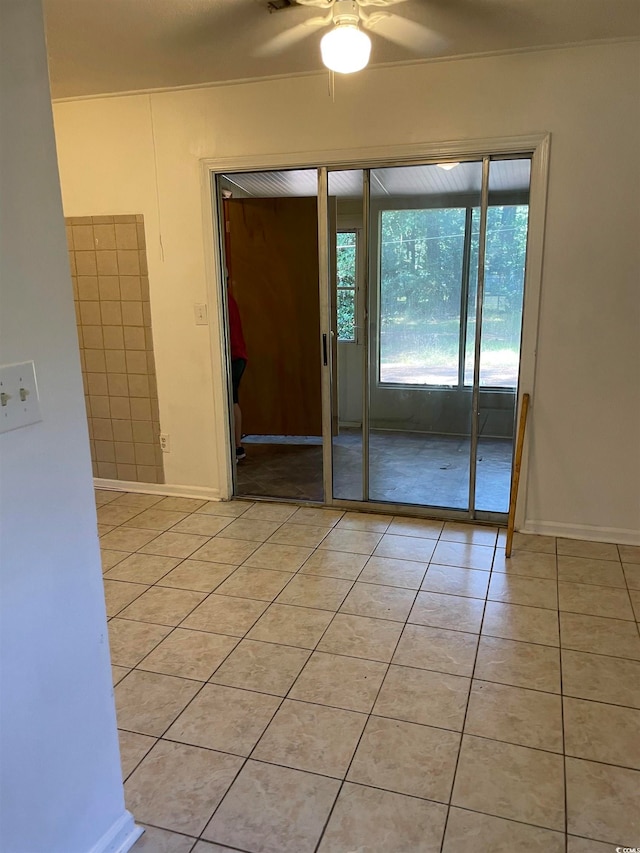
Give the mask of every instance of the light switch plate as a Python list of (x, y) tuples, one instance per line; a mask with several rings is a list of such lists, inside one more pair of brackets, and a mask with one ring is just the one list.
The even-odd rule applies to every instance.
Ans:
[(40, 411), (34, 361), (0, 366), (0, 432), (6, 432), (39, 422), (43, 419)]

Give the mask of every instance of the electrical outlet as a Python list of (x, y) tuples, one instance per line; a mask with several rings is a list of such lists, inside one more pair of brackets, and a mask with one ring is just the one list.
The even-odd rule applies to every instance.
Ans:
[(161, 450), (166, 453), (170, 452), (170, 443), (169, 434), (165, 434), (161, 433), (159, 436), (159, 441)]

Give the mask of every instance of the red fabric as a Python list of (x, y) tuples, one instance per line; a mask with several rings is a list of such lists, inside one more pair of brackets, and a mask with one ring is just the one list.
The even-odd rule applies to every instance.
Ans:
[(236, 301), (232, 295), (228, 290), (227, 294), (228, 298), (228, 307), (230, 330), (230, 342), (231, 356), (232, 360), (241, 358), (247, 360), (247, 354), (239, 310)]

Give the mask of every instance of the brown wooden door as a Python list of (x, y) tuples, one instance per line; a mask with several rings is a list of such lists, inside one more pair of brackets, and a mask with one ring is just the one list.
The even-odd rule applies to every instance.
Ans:
[(321, 342), (320, 338), (317, 203), (315, 198), (260, 198), (256, 199), (230, 199), (225, 203), (227, 264), (233, 293), (239, 307), (248, 354), (248, 364), (240, 387), (240, 401), (243, 417), (243, 432), (250, 435), (322, 435), (321, 391)]

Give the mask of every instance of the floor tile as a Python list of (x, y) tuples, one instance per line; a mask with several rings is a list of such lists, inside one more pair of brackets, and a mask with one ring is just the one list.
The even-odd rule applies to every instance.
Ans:
[(563, 648), (633, 659), (640, 660), (640, 637), (636, 625), (632, 622), (619, 619), (611, 619), (574, 613), (562, 612), (560, 616), (560, 626), (561, 644)]
[(208, 537), (191, 534), (177, 533), (170, 531), (161, 534), (146, 544), (139, 550), (143, 553), (174, 557), (185, 558), (190, 556), (204, 545), (208, 541)]
[(244, 756), (248, 756), (268, 725), (279, 706), (281, 701), (279, 697), (215, 684), (206, 684), (193, 700), (174, 722), (164, 736), (166, 739)]
[(132, 602), (144, 593), (149, 587), (144, 584), (132, 583), (123, 581), (104, 579), (104, 585), (105, 599), (107, 616), (112, 617), (119, 613)]
[(338, 778), (344, 777), (367, 719), (365, 714), (285, 699), (254, 751), (251, 757), (274, 763)]
[(394, 664), (410, 666), (442, 672), (454, 675), (471, 676), (479, 637), (475, 634), (415, 625), (407, 625), (404, 630), (393, 659)]
[(478, 545), (485, 545), (493, 547), (496, 545), (498, 529), (496, 528), (488, 527), (466, 523), (452, 522), (446, 522), (439, 537), (441, 541), (457, 542), (462, 543)]
[(157, 532), (152, 530), (118, 527), (101, 538), (101, 547), (109, 549), (132, 552), (138, 550), (152, 540), (156, 538)]
[(620, 558), (623, 563), (627, 563), (640, 564), (640, 546), (624, 545), (619, 545), (617, 546)]
[(303, 547), (317, 547), (327, 535), (329, 528), (323, 526), (300, 524), (294, 524), (290, 520), (281, 526), (270, 536), (269, 541), (271, 543)]
[(243, 762), (242, 758), (209, 750), (160, 740), (125, 783), (125, 795), (127, 807), (139, 820), (159, 827), (196, 836), (200, 834), (232, 782)]
[(135, 670), (119, 683), (114, 690), (118, 725), (121, 729), (154, 736), (161, 736), (201, 688), (202, 683), (187, 679)]
[(199, 840), (196, 844), (191, 853), (237, 853), (238, 848), (232, 848), (203, 840)]
[[(236, 570), (237, 566), (187, 559), (166, 574), (157, 582), (159, 586), (191, 590), (208, 593), (213, 591)], [(168, 559), (166, 558), (153, 558), (157, 559)]]
[(627, 588), (621, 564), (607, 560), (600, 560), (569, 556), (558, 556), (558, 580), (562, 582), (573, 583), (594, 584), (600, 586), (608, 586), (622, 588)]
[(160, 531), (164, 531), (170, 528), (187, 517), (187, 513), (167, 511), (159, 508), (159, 504), (136, 515), (131, 520), (124, 522), (124, 527), (135, 527)]
[(355, 711), (370, 712), (387, 669), (387, 665), (383, 663), (321, 652), (314, 652), (299, 676), (289, 694), (289, 698)]
[(287, 585), (277, 598), (278, 603), (296, 605), (328, 610), (337, 611), (352, 587), (352, 582), (340, 579), (309, 575), (303, 575), (297, 574)]
[(402, 623), (338, 613), (334, 618), (318, 646), (318, 650), (377, 661), (390, 662), (402, 631)]
[(344, 528), (371, 532), (384, 533), (388, 528), (392, 520), (393, 516), (374, 513), (346, 512), (335, 526), (339, 529)]
[(280, 528), (280, 522), (269, 521), (252, 518), (247, 519), (244, 516), (233, 521), (224, 528), (224, 538), (247, 540), (255, 542), (264, 542), (274, 533)]
[(156, 504), (163, 500), (163, 495), (158, 495), (135, 493), (129, 493), (115, 492), (117, 504), (135, 507), (139, 507), (140, 511)]
[(532, 534), (523, 534), (515, 531), (513, 539), (513, 548), (515, 552), (521, 550), (555, 554), (556, 552), (556, 541), (555, 537)]
[(120, 752), (122, 771), (122, 779), (126, 779), (149, 751), (156, 742), (156, 738), (146, 735), (125, 731), (118, 731)]
[(246, 511), (256, 505), (251, 501), (234, 500), (230, 501), (209, 501), (204, 504), (194, 512), (199, 513), (229, 517), (239, 517)]
[(277, 604), (272, 604), (257, 622), (248, 634), (249, 639), (271, 642), (291, 646), (311, 649), (315, 647), (333, 617), (333, 612), (301, 607)]
[(244, 518), (249, 519), (272, 521), (283, 523), (289, 519), (296, 511), (296, 507), (289, 504), (263, 501), (255, 504), (247, 510), (243, 515)]
[(636, 621), (640, 621), (640, 591), (630, 589), (629, 592), (630, 597), (636, 620)]
[(356, 580), (367, 562), (368, 556), (360, 554), (344, 553), (333, 551), (315, 551), (308, 558), (300, 570), (300, 574), (310, 574), (349, 580)]
[(206, 515), (201, 513), (195, 513), (188, 516), (178, 523), (172, 528), (173, 532), (177, 532), (189, 534), (203, 535), (209, 537), (213, 537), (230, 525), (233, 519), (228, 517)]
[(267, 601), (273, 601), (293, 577), (293, 573), (242, 566), (236, 569), (216, 590), (216, 594)]
[(322, 541), (318, 547), (323, 550), (341, 551), (351, 553), (371, 555), (382, 537), (380, 533), (355, 530), (351, 529), (332, 529)]
[(458, 731), (462, 731), (470, 684), (470, 679), (447, 674), (404, 666), (391, 665), (389, 669), (373, 709), (375, 715)]
[(188, 513), (194, 512), (201, 508), (207, 502), (201, 499), (195, 498), (175, 497), (172, 496), (168, 497), (164, 497), (159, 503), (155, 505), (158, 509)]
[(260, 568), (294, 572), (298, 570), (313, 552), (312, 548), (278, 544), (264, 543), (246, 559), (243, 565)]
[(566, 650), (562, 653), (563, 694), (577, 698), (590, 699), (601, 702), (640, 708), (640, 662), (605, 656)]
[(484, 601), (472, 598), (431, 592), (421, 591), (417, 596), (413, 607), (408, 618), (410, 623), (461, 631), (474, 632), (480, 632), (484, 607)]
[(357, 580), (361, 582), (378, 584), (415, 590), (419, 589), (427, 568), (423, 562), (371, 556)]
[(165, 639), (145, 658), (138, 665), (138, 669), (202, 681), (208, 680), (212, 674), (238, 643), (237, 638), (219, 634), (177, 628)]
[(482, 635), (480, 640), (474, 673), (475, 677), (482, 680), (555, 693), (559, 693), (561, 688), (560, 653), (558, 648), (491, 637)]
[(98, 523), (97, 526), (98, 536), (101, 537), (105, 535), (115, 529), (115, 525), (111, 525)]
[(640, 564), (623, 563), (623, 571), (627, 585), (629, 590), (640, 590)]
[(415, 600), (416, 594), (413, 590), (356, 582), (340, 607), (340, 612), (362, 616), (404, 622), (407, 618)]
[(445, 803), (449, 800), (460, 740), (460, 734), (442, 729), (377, 717), (370, 717), (347, 777), (348, 781), (359, 783), (400, 793)]
[(286, 695), (311, 654), (308, 650), (244, 639), (210, 678), (211, 682), (282, 696)]
[(487, 601), (482, 629), (482, 634), (497, 637), (555, 646), (559, 646), (559, 633), (557, 612), (541, 608)]
[(229, 564), (240, 565), (258, 549), (260, 543), (238, 539), (228, 539), (221, 536), (216, 536), (190, 554), (193, 559)]
[(640, 710), (590, 701), (565, 697), (564, 704), (565, 751), (567, 755), (640, 770)]
[(490, 577), (489, 573), (483, 571), (430, 564), (420, 588), (423, 591), (439, 593), (482, 599), (486, 598)]
[[(97, 521), (101, 524), (116, 526), (123, 524), (133, 518), (140, 515), (144, 512), (143, 508), (115, 503), (111, 503), (97, 508)], [(134, 525), (133, 526), (145, 527), (145, 525)]]
[(97, 508), (98, 507), (103, 506), (120, 497), (120, 492), (101, 489), (94, 489), (94, 495)]
[(614, 849), (611, 844), (604, 843), (589, 839), (581, 838), (574, 836), (568, 835), (567, 839), (568, 843), (567, 849), (567, 853), (614, 853)]
[(460, 755), (451, 804), (485, 813), (564, 832), (564, 773), (562, 756), (536, 749), (464, 735)]
[(513, 550), (510, 558), (506, 558), (504, 549), (497, 549), (493, 563), (493, 571), (512, 575), (534, 577), (557, 580), (557, 559), (555, 555), (531, 551), (519, 551)]
[(563, 749), (563, 726), (561, 696), (549, 693), (473, 679), (464, 731), (469, 734), (524, 746), (562, 753)]
[(244, 849), (264, 853), (313, 853), (339, 789), (339, 781), (297, 770), (253, 761), (249, 761), (237, 777), (222, 804), (204, 831), (203, 837)]
[(360, 850), (372, 853), (428, 853), (439, 850), (446, 817), (446, 808), (443, 804), (429, 802), (417, 798), (350, 783), (344, 784), (317, 853), (342, 853), (353, 850)]
[(640, 811), (638, 807), (638, 792), (640, 788), (640, 775), (639, 771), (568, 757), (566, 761), (568, 833), (623, 846), (635, 846), (640, 836)]
[(111, 579), (141, 583), (150, 585), (155, 583), (165, 576), (180, 563), (180, 558), (164, 557), (135, 553), (129, 555), (106, 573), (105, 577)]
[(627, 590), (610, 587), (602, 587), (589, 584), (558, 582), (559, 610), (589, 615), (629, 620), (634, 621), (634, 616)]
[(494, 573), (491, 578), (488, 595), (488, 600), (545, 608), (557, 611), (558, 604), (557, 581), (548, 579), (517, 576), (501, 573)]
[(268, 607), (268, 603), (254, 600), (234, 598), (227, 596), (220, 596), (213, 593), (206, 598), (182, 623), (180, 627), (242, 637), (246, 634)]
[(113, 664), (129, 668), (133, 667), (170, 633), (171, 627), (120, 619), (116, 617), (108, 623), (111, 660)]
[(341, 510), (337, 510), (311, 507), (299, 507), (289, 519), (290, 522), (308, 525), (316, 525), (321, 527), (330, 528), (337, 524), (345, 513)]
[(388, 533), (385, 533), (373, 553), (377, 557), (383, 557), (428, 563), (432, 556), (437, 542), (432, 539)]
[(565, 555), (605, 560), (619, 561), (619, 556), (616, 544), (585, 541), (572, 539), (557, 538), (557, 551), (558, 555)]
[(490, 571), (495, 550), (489, 546), (444, 541), (440, 540), (437, 544), (431, 561), (440, 565), (446, 565)]
[(112, 665), (112, 685), (114, 686), (121, 681), (130, 670), (128, 667), (124, 667), (115, 665)]
[(101, 563), (103, 572), (106, 572), (130, 556), (129, 551), (115, 550), (111, 550), (107, 548), (101, 548)]
[(119, 614), (122, 618), (159, 624), (173, 626), (177, 625), (206, 598), (206, 594), (200, 592), (154, 586), (150, 588)]
[(455, 853), (469, 847), (478, 850), (484, 850), (500, 853), (511, 851), (522, 851), (522, 853), (565, 853), (565, 841), (563, 833), (475, 812), (454, 807), (450, 810), (442, 853)]
[(437, 541), (445, 524), (441, 521), (427, 519), (418, 519), (398, 516), (394, 517), (386, 532), (390, 534), (432, 539)]
[(144, 833), (138, 840), (131, 849), (131, 853), (190, 853), (195, 838), (153, 827), (147, 826)]

